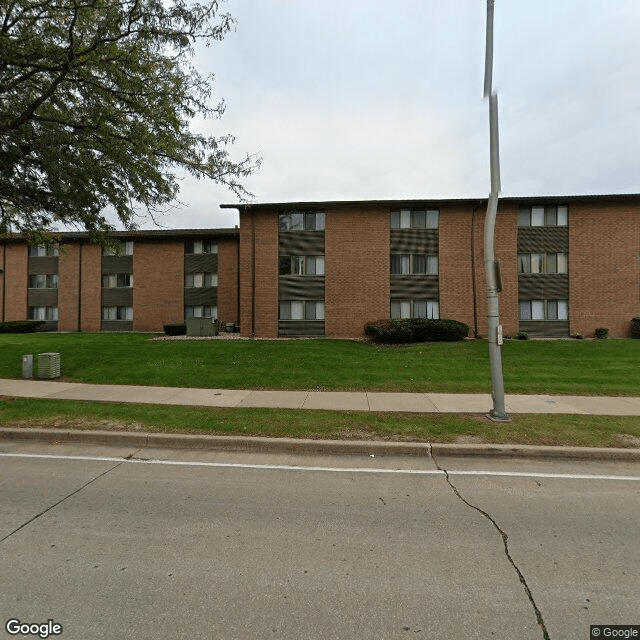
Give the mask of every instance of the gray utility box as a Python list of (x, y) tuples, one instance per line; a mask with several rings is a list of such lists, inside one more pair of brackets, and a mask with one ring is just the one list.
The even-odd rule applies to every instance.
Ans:
[(186, 326), (187, 336), (201, 337), (208, 336), (217, 336), (219, 329), (219, 323), (217, 319), (198, 317), (186, 318)]
[(33, 357), (32, 353), (27, 355), (23, 355), (22, 360), (22, 377), (25, 379), (29, 379), (33, 378)]
[(59, 378), (61, 374), (60, 371), (60, 353), (43, 353), (38, 355), (38, 377), (41, 379), (50, 379)]

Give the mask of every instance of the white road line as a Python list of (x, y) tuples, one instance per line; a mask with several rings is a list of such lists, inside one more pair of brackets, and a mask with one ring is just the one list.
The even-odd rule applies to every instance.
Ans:
[[(304, 471), (311, 472), (328, 472), (411, 475), (444, 475), (444, 471), (435, 469), (395, 469), (355, 467), (329, 467), (290, 465), (234, 463), (165, 460), (129, 459), (120, 457), (74, 456), (40, 454), (0, 453), (0, 457), (12, 458), (25, 458), (59, 460), (88, 461), (156, 465), (195, 467), (228, 468), (264, 470)], [(447, 470), (449, 475), (474, 476), (520, 477), (581, 480), (640, 481), (640, 476), (601, 475), (595, 474), (571, 474), (536, 472), (523, 472), (468, 470)]]

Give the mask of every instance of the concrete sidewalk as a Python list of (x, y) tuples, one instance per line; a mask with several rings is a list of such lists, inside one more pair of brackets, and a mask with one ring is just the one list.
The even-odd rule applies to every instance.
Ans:
[[(202, 389), (145, 386), (103, 385), (34, 380), (0, 379), (0, 396), (108, 402), (244, 408), (249, 407), (351, 411), (434, 413), (487, 413), (492, 407), (490, 394), (394, 393), (372, 392), (333, 392)], [(506, 409), (509, 414), (562, 414), (640, 416), (640, 397), (566, 396), (538, 395), (506, 395)]]

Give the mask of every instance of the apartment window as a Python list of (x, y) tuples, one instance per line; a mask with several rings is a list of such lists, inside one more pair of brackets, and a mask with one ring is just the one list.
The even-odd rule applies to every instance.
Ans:
[(289, 212), (279, 214), (279, 229), (284, 232), (295, 231), (321, 231), (325, 229), (325, 212)]
[(185, 274), (185, 288), (218, 287), (218, 274), (212, 273), (197, 273), (193, 274)]
[(133, 256), (133, 248), (134, 244), (133, 241), (127, 241), (125, 242), (117, 241), (113, 246), (103, 247), (102, 255), (107, 256)]
[(29, 288), (42, 289), (57, 289), (58, 287), (59, 278), (57, 274), (48, 274), (44, 275), (29, 275)]
[(530, 254), (518, 254), (518, 271), (522, 274), (548, 274), (557, 273), (566, 274), (568, 271), (568, 259), (566, 253), (534, 253)]
[(567, 226), (568, 222), (568, 206), (560, 205), (562, 206), (536, 206), (525, 208), (521, 208), (518, 215), (518, 227), (525, 227), (560, 226)]
[(520, 315), (520, 320), (526, 321), (535, 320), (541, 321), (546, 320), (559, 320), (564, 321), (568, 319), (568, 304), (567, 300), (524, 300), (519, 303)]
[(53, 321), (58, 321), (58, 306), (30, 306), (28, 309), (28, 320)]
[(133, 320), (133, 307), (117, 306), (102, 307), (102, 320), (116, 320), (129, 321)]
[(439, 223), (439, 210), (435, 209), (421, 210), (415, 210), (403, 209), (405, 210), (392, 211), (390, 225), (392, 229), (438, 229)]
[(280, 275), (307, 275), (322, 276), (325, 272), (324, 256), (281, 256), (279, 262), (279, 271)]
[(391, 275), (438, 275), (438, 256), (425, 254), (391, 254)]
[(121, 273), (117, 274), (102, 274), (102, 288), (129, 288), (133, 287), (133, 275), (128, 273)]
[(325, 308), (324, 301), (305, 301), (288, 300), (280, 302), (280, 320), (325, 320)]
[(55, 257), (59, 256), (59, 244), (39, 244), (37, 245), (29, 245), (29, 257)]
[(439, 302), (436, 300), (391, 300), (391, 319), (422, 318), (439, 319)]
[(188, 240), (185, 244), (185, 254), (218, 254), (218, 245), (216, 241), (200, 240)]
[(208, 318), (217, 319), (218, 315), (217, 306), (185, 306), (185, 318), (195, 317), (198, 318)]

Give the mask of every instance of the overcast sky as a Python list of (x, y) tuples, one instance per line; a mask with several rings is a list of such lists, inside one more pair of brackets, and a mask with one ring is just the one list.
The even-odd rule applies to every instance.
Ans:
[[(488, 135), (488, 103), (483, 98), (486, 0), (240, 0), (227, 0), (224, 6), (237, 20), (236, 31), (198, 54), (197, 65), (204, 72), (215, 72), (214, 93), (228, 104), (224, 118), (196, 124), (211, 134), (233, 133), (237, 138), (232, 154), (239, 159), (248, 153), (263, 157), (262, 168), (245, 183), (257, 202), (374, 199), (487, 197), (489, 188)], [(494, 85), (499, 101), (502, 196), (607, 193), (640, 193), (640, 2), (636, 0), (495, 0)], [(233, 194), (209, 182), (183, 180), (180, 208), (159, 218), (167, 228), (211, 228), (237, 225), (236, 210), (220, 210), (218, 204), (236, 202)]]

